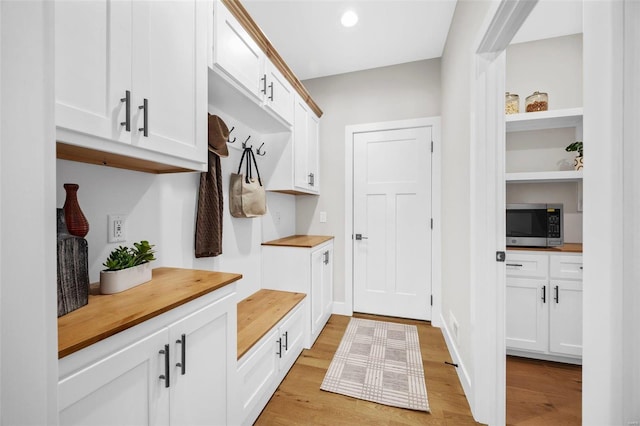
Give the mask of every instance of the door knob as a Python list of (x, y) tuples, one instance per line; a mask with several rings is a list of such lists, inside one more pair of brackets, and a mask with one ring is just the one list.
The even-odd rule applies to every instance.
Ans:
[(361, 234), (355, 234), (355, 239), (358, 240), (368, 239), (368, 237), (364, 236)]

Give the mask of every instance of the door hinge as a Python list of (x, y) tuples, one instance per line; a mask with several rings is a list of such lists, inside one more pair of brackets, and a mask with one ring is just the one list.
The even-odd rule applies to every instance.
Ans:
[(431, 295), (430, 298), (430, 305), (433, 306), (433, 295)]
[(506, 253), (503, 251), (496, 251), (496, 261), (499, 262), (505, 262), (506, 257)]
[(431, 141), (431, 153), (435, 152), (434, 151), (434, 143), (435, 142)]
[(434, 221), (432, 217), (430, 220), (430, 228), (433, 230)]

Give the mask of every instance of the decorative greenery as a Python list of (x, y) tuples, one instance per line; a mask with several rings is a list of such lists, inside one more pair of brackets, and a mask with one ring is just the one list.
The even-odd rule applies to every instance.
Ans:
[(115, 271), (129, 268), (155, 260), (153, 253), (156, 253), (153, 249), (154, 245), (150, 245), (148, 241), (143, 240), (138, 243), (134, 243), (134, 248), (120, 246), (112, 251), (103, 266), (107, 267), (106, 271)]
[(572, 152), (577, 151), (579, 155), (577, 156), (582, 157), (583, 157), (583, 142), (581, 141), (577, 141), (567, 146), (565, 149), (568, 152)]

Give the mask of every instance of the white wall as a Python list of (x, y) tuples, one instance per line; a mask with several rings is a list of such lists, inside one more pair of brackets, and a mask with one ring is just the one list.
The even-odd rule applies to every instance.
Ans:
[[(296, 233), (305, 234), (334, 235), (334, 300), (339, 303), (345, 302), (344, 264), (345, 254), (344, 228), (345, 214), (345, 180), (344, 147), (345, 127), (349, 125), (414, 118), (440, 116), (440, 59), (434, 59), (308, 80), (303, 82), (324, 113), (320, 123), (320, 162), (321, 196), (297, 196), (296, 201), (297, 216)], [(327, 223), (319, 223), (320, 211), (327, 212)]]
[(583, 86), (582, 57), (582, 34), (572, 35), (510, 45), (506, 51), (506, 91), (518, 94), (520, 98), (520, 112), (524, 112), (525, 98), (535, 91), (546, 92), (549, 96), (549, 109), (558, 109), (578, 107), (582, 107)]
[[(572, 35), (510, 45), (506, 51), (506, 90), (520, 95), (520, 112), (525, 112), (525, 98), (536, 90), (549, 93), (549, 110), (567, 108), (582, 107), (583, 80), (582, 75), (582, 34)], [(577, 140), (582, 140), (582, 129), (562, 128), (539, 131), (511, 132), (506, 135), (506, 155), (505, 164), (507, 172), (517, 172), (573, 170), (574, 153), (567, 153), (564, 149), (567, 145)], [(507, 184), (506, 203), (564, 203), (565, 242), (582, 242), (582, 212), (578, 208), (578, 199), (582, 197), (582, 185), (574, 183), (551, 184), (547, 183)]]
[(1, 1), (0, 6), (0, 60), (1, 66), (0, 107), (1, 111), (0, 176), (1, 233), (0, 252), (0, 423), (8, 425), (31, 424), (57, 424), (57, 344), (56, 265), (54, 196), (55, 160), (53, 94), (53, 1)]
[(457, 323), (458, 333), (453, 342), (459, 354), (461, 366), (466, 369), (468, 376), (473, 377), (473, 369), (478, 367), (473, 365), (473, 360), (471, 335), (473, 331), (471, 320), (470, 291), (470, 209), (470, 157), (471, 123), (472, 119), (470, 94), (473, 71), (473, 43), (490, 7), (490, 2), (458, 1), (442, 57), (442, 138), (443, 142), (442, 161), (442, 283), (442, 321), (449, 330), (454, 330), (453, 318)]
[[(225, 210), (223, 220), (223, 254), (217, 257), (196, 259), (194, 255), (194, 243), (196, 212), (200, 173), (185, 173), (158, 175), (67, 161), (57, 160), (56, 198), (58, 207), (63, 207), (65, 197), (63, 183), (76, 183), (80, 185), (78, 193), (79, 203), (90, 224), (90, 231), (86, 237), (89, 247), (90, 282), (99, 282), (99, 271), (105, 268), (101, 265), (112, 250), (119, 245), (130, 245), (144, 239), (155, 245), (157, 260), (154, 267), (166, 266), (225, 271), (244, 274), (238, 285), (239, 298), (243, 298), (261, 288), (261, 242), (290, 235), (295, 232), (295, 202), (293, 196), (267, 192), (268, 214), (260, 218), (249, 219), (231, 218), (228, 208), (228, 189), (229, 175), (236, 172), (241, 153), (241, 143), (250, 133), (253, 140), (260, 140), (260, 134), (234, 118), (220, 114), (230, 128), (235, 125), (234, 135), (238, 140), (235, 145), (229, 145), (229, 157), (221, 159)], [(108, 214), (127, 214), (126, 231), (127, 243), (107, 243), (107, 218)], [(280, 220), (277, 224), (272, 215), (274, 211), (280, 212)], [(267, 163), (257, 157), (260, 168)], [(268, 174), (270, 170), (264, 169), (261, 173)]]

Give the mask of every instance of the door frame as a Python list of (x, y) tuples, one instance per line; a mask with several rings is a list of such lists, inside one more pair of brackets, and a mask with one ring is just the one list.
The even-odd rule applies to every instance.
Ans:
[(505, 250), (504, 228), (505, 202), (505, 176), (504, 161), (506, 132), (503, 106), (504, 100), (506, 65), (505, 60), (507, 47), (536, 4), (538, 0), (514, 2), (509, 0), (493, 1), (473, 46), (473, 67), (470, 71), (471, 84), (470, 121), (471, 136), (470, 171), (470, 315), (473, 332), (471, 341), (472, 351), (471, 377), (464, 375), (465, 369), (457, 370), (475, 419), (480, 422), (495, 425), (506, 424), (506, 401), (505, 284), (506, 276), (504, 263), (496, 262), (496, 252)]
[(432, 198), (431, 203), (432, 215), (434, 222), (432, 235), (431, 266), (431, 279), (433, 302), (431, 313), (431, 324), (436, 327), (440, 327), (441, 309), (441, 253), (440, 249), (441, 241), (441, 130), (440, 117), (426, 117), (412, 119), (351, 125), (345, 126), (345, 231), (344, 235), (345, 247), (345, 299), (344, 303), (334, 302), (334, 313), (351, 316), (353, 312), (353, 175), (353, 142), (355, 134), (376, 131), (409, 129), (419, 127), (432, 127), (433, 150), (432, 159)]

